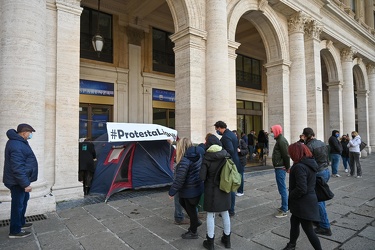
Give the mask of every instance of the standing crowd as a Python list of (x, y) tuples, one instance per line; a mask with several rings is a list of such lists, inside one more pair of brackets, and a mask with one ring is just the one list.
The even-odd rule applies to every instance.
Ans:
[[(231, 217), (235, 216), (235, 209), (236, 197), (244, 195), (244, 183), (243, 176), (248, 154), (253, 158), (255, 150), (259, 150), (259, 157), (263, 157), (264, 149), (268, 149), (268, 136), (275, 140), (272, 155), (272, 162), (274, 169), (277, 188), (281, 198), (281, 203), (274, 215), (277, 219), (287, 217), (290, 210), (290, 240), (284, 250), (291, 250), (295, 249), (301, 226), (314, 249), (322, 249), (319, 239), (316, 234), (328, 236), (332, 235), (324, 201), (318, 201), (315, 191), (316, 178), (320, 177), (327, 183), (331, 177), (341, 177), (338, 171), (341, 158), (347, 176), (355, 176), (362, 179), (360, 159), (362, 140), (356, 131), (351, 132), (351, 140), (347, 134), (340, 137), (339, 130), (333, 130), (328, 142), (328, 146), (320, 140), (316, 139), (313, 129), (308, 127), (304, 129), (298, 141), (290, 145), (283, 135), (283, 128), (279, 125), (272, 125), (270, 135), (261, 130), (256, 138), (254, 130), (248, 135), (229, 130), (225, 122), (219, 121), (213, 124), (217, 135), (207, 133), (204, 143), (195, 146), (189, 138), (181, 138), (177, 140), (174, 179), (169, 191), (169, 198), (175, 200), (175, 224), (189, 224), (188, 231), (180, 236), (184, 239), (198, 239), (197, 229), (203, 224), (198, 217), (197, 205), (203, 200), (203, 208), (206, 212), (206, 238), (203, 242), (203, 246), (207, 249), (214, 249), (215, 229), (215, 217), (217, 213), (221, 217), (223, 230), (220, 239), (225, 248), (231, 248)], [(34, 128), (27, 124), (20, 124), (17, 128), (8, 130), (7, 135), (9, 139), (5, 148), (5, 156), (3, 180), (6, 187), (10, 189), (11, 195), (11, 216), (9, 238), (23, 238), (32, 234), (24, 229), (32, 228), (32, 223), (26, 223), (25, 216), (29, 195), (32, 190), (31, 183), (37, 181), (38, 169), (38, 162), (28, 142), (33, 136)], [(95, 151), (90, 143), (84, 141), (80, 146), (80, 176), (83, 182), (85, 195), (89, 190), (92, 177), (92, 170), (96, 156)], [(241, 176), (241, 184), (236, 192), (227, 192), (220, 189), (221, 172), (226, 163), (230, 158)], [(187, 212), (189, 220), (184, 219), (182, 208)], [(287, 187), (286, 178), (289, 173), (289, 190)], [(331, 164), (332, 172), (328, 168)]]
[[(253, 159), (258, 151), (260, 160), (263, 156), (264, 148), (268, 149), (268, 137), (274, 138), (275, 142), (272, 153), (272, 163), (274, 168), (277, 187), (281, 200), (281, 205), (276, 209), (275, 218), (282, 218), (287, 217), (290, 210), (290, 239), (284, 250), (291, 250), (295, 249), (301, 226), (314, 249), (322, 249), (318, 235), (332, 236), (332, 234), (324, 200), (319, 202), (315, 191), (316, 177), (321, 177), (327, 183), (331, 177), (340, 177), (338, 170), (341, 158), (346, 173), (350, 176), (354, 176), (356, 171), (357, 178), (362, 178), (362, 173), (359, 159), (360, 153), (361, 138), (356, 131), (351, 132), (352, 139), (347, 135), (340, 137), (339, 131), (333, 130), (327, 146), (323, 141), (316, 139), (314, 131), (308, 127), (304, 129), (298, 141), (290, 145), (283, 135), (283, 128), (279, 125), (272, 126), (269, 135), (263, 130), (259, 131), (258, 136), (252, 130), (248, 135), (229, 130), (223, 121), (219, 121), (214, 124), (216, 133), (221, 136), (220, 141), (216, 135), (210, 133), (206, 135), (205, 142), (196, 146), (187, 138), (182, 138), (177, 142), (176, 153), (175, 179), (169, 191), (169, 196), (172, 200), (178, 194), (178, 204), (184, 208), (190, 219), (188, 231), (180, 236), (184, 239), (198, 239), (197, 229), (202, 223), (198, 218), (197, 204), (203, 196), (203, 208), (206, 213), (206, 238), (203, 242), (203, 246), (207, 249), (214, 249), (215, 229), (215, 218), (217, 214), (221, 217), (223, 230), (220, 240), (226, 249), (231, 247), (231, 223), (230, 218), (235, 215), (235, 206), (236, 196), (243, 196), (243, 173), (249, 156), (249, 160)], [(227, 158), (232, 158), (242, 179), (241, 185), (236, 192), (226, 193), (219, 188), (220, 180), (220, 172)], [(289, 188), (287, 188), (286, 177), (289, 173)]]

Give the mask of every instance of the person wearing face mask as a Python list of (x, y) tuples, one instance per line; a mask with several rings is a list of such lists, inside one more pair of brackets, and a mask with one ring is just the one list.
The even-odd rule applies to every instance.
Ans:
[(338, 173), (338, 169), (340, 162), (341, 155), (342, 151), (342, 147), (340, 141), (339, 143), (339, 139), (340, 135), (338, 130), (333, 130), (332, 133), (331, 137), (329, 139), (330, 153), (331, 161), (332, 173), (332, 177), (341, 177)]
[(9, 129), (6, 134), (9, 139), (5, 146), (4, 159), (3, 183), (11, 191), (11, 213), (9, 238), (23, 238), (31, 235), (31, 233), (23, 230), (31, 227), (33, 223), (26, 223), (25, 215), (29, 198), (29, 194), (32, 190), (31, 183), (37, 180), (38, 172), (38, 163), (36, 157), (27, 140), (31, 139), (35, 130), (28, 124), (19, 124), (17, 130)]
[[(222, 146), (230, 155), (237, 168), (237, 169), (240, 173), (241, 167), (241, 166), (237, 150), (238, 146), (238, 139), (236, 135), (230, 130), (227, 128), (227, 124), (225, 122), (221, 121), (217, 121), (214, 125), (217, 134), (222, 136), (220, 140), (222, 144)], [(235, 192), (231, 192), (231, 207), (229, 211), (229, 215), (234, 217), (235, 213), (234, 209), (235, 207), (235, 200), (236, 194)]]
[(341, 157), (345, 171), (345, 173), (348, 173), (348, 169), (349, 155), (349, 150), (347, 146), (349, 142), (349, 136), (347, 135), (343, 135), (340, 142), (343, 150), (341, 156)]
[(356, 131), (352, 131), (351, 135), (352, 139), (349, 142), (347, 146), (349, 149), (349, 160), (350, 174), (349, 172), (348, 176), (354, 176), (355, 169), (355, 165), (357, 168), (357, 178), (362, 178), (362, 172), (361, 165), (359, 160), (360, 154), (360, 150), (361, 138), (357, 132)]

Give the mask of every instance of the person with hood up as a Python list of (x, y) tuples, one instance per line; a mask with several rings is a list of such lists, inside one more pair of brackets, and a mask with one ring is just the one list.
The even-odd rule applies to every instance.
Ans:
[(313, 221), (319, 221), (319, 212), (317, 196), (315, 192), (316, 174), (318, 170), (318, 166), (307, 146), (299, 142), (291, 144), (288, 148), (288, 152), (293, 162), (293, 164), (290, 170), (289, 185), (289, 207), (292, 215), (290, 219), (291, 228), (290, 231), (290, 240), (286, 247), (282, 250), (295, 250), (300, 231), (299, 226), (301, 225), (303, 230), (311, 243), (315, 250), (322, 250), (320, 241), (313, 229)]
[(275, 125), (271, 127), (271, 137), (273, 136), (276, 141), (272, 154), (272, 162), (275, 169), (275, 174), (278, 190), (281, 196), (281, 207), (277, 209), (278, 213), (274, 216), (277, 218), (282, 218), (287, 216), (288, 206), (288, 196), (286, 184), (286, 174), (290, 167), (290, 158), (288, 154), (288, 149), (289, 143), (282, 134), (282, 129), (281, 125)]
[(342, 147), (340, 141), (339, 143), (339, 139), (340, 135), (338, 130), (333, 130), (332, 133), (331, 137), (329, 139), (330, 153), (331, 161), (332, 173), (332, 177), (341, 177), (338, 173), (338, 169), (340, 162), (341, 155), (342, 151)]
[(193, 145), (190, 139), (186, 138), (182, 138), (177, 142), (176, 151), (176, 159), (175, 178), (169, 192), (169, 198), (172, 199), (178, 191), (179, 195), (179, 202), (183, 208), (184, 208), (190, 219), (190, 225), (187, 232), (180, 236), (184, 239), (197, 239), (198, 237), (197, 228), (202, 224), (199, 220), (196, 208), (199, 202), (201, 194), (203, 193), (203, 181), (201, 180), (199, 175), (203, 157), (204, 151), (203, 147)]
[(32, 227), (32, 223), (26, 223), (25, 215), (30, 194), (32, 190), (31, 183), (36, 181), (38, 176), (38, 163), (35, 155), (28, 142), (28, 140), (32, 138), (34, 130), (29, 124), (19, 124), (17, 130), (9, 129), (6, 134), (9, 139), (6, 145), (4, 155), (4, 162), (3, 183), (11, 191), (11, 208), (10, 229), (9, 238), (23, 238), (31, 235), (32, 233), (24, 230)]
[(361, 138), (357, 132), (356, 131), (352, 131), (351, 135), (352, 137), (347, 146), (349, 149), (349, 160), (350, 174), (349, 172), (348, 176), (354, 176), (355, 169), (355, 165), (357, 168), (357, 178), (362, 178), (362, 172), (361, 165), (359, 160), (360, 154), (360, 150)]
[(220, 181), (220, 176), (221, 170), (226, 160), (230, 155), (222, 146), (220, 141), (215, 135), (209, 134), (206, 140), (206, 151), (200, 172), (200, 177), (203, 182), (204, 180), (204, 210), (207, 211), (207, 232), (206, 239), (203, 243), (203, 246), (207, 249), (214, 249), (214, 240), (215, 236), (214, 232), (215, 228), (215, 213), (219, 213), (221, 216), (223, 224), (223, 234), (220, 241), (225, 245), (226, 249), (231, 247), (230, 236), (231, 232), (229, 210), (231, 206), (231, 194), (223, 191), (219, 189)]

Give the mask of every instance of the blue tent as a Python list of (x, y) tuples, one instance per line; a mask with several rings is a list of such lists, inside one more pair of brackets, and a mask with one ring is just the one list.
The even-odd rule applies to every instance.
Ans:
[(169, 144), (166, 140), (146, 141), (118, 142), (108, 142), (108, 135), (104, 134), (97, 139), (94, 143), (97, 156), (97, 164), (92, 183), (90, 193), (99, 193), (106, 194), (106, 202), (112, 194), (125, 189), (136, 189), (171, 185), (173, 181), (173, 161), (175, 154), (174, 147)]

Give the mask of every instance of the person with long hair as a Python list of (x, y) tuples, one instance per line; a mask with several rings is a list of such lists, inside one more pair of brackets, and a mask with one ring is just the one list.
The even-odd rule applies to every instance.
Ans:
[(349, 142), (347, 146), (349, 149), (349, 161), (350, 173), (348, 174), (349, 178), (350, 176), (354, 176), (355, 170), (355, 166), (357, 169), (357, 178), (362, 178), (362, 170), (359, 158), (360, 158), (360, 150), (361, 138), (358, 133), (359, 132), (353, 131), (352, 131), (351, 135), (352, 139)]
[(187, 232), (180, 236), (184, 239), (197, 239), (198, 237), (197, 229), (201, 224), (198, 219), (196, 207), (199, 203), (200, 197), (203, 192), (203, 182), (200, 178), (199, 174), (202, 162), (204, 151), (203, 147), (194, 146), (189, 138), (182, 138), (177, 142), (176, 151), (176, 158), (175, 179), (169, 191), (169, 196), (171, 200), (178, 192), (179, 196), (179, 202), (183, 208), (184, 208), (190, 219), (190, 225)]
[(222, 143), (215, 135), (209, 134), (206, 137), (206, 151), (200, 172), (200, 177), (203, 182), (204, 180), (204, 210), (207, 211), (207, 231), (206, 240), (204, 240), (203, 245), (206, 249), (214, 249), (215, 213), (219, 213), (221, 216), (223, 224), (223, 234), (221, 238), (221, 241), (227, 249), (231, 247), (230, 236), (231, 232), (230, 223), (230, 218), (228, 210), (231, 206), (231, 194), (223, 191), (219, 189), (221, 170), (226, 160), (231, 155), (222, 147)]
[(314, 158), (311, 152), (307, 146), (300, 142), (292, 143), (288, 148), (288, 153), (293, 161), (293, 164), (290, 170), (289, 185), (289, 208), (292, 215), (290, 219), (291, 226), (290, 233), (290, 240), (286, 247), (282, 250), (294, 250), (296, 246), (296, 243), (300, 233), (299, 225), (301, 225), (312, 246), (313, 246), (315, 250), (322, 250), (320, 242), (313, 228), (313, 221), (319, 221), (320, 218), (319, 213), (318, 200), (315, 192), (316, 176), (319, 167)]

